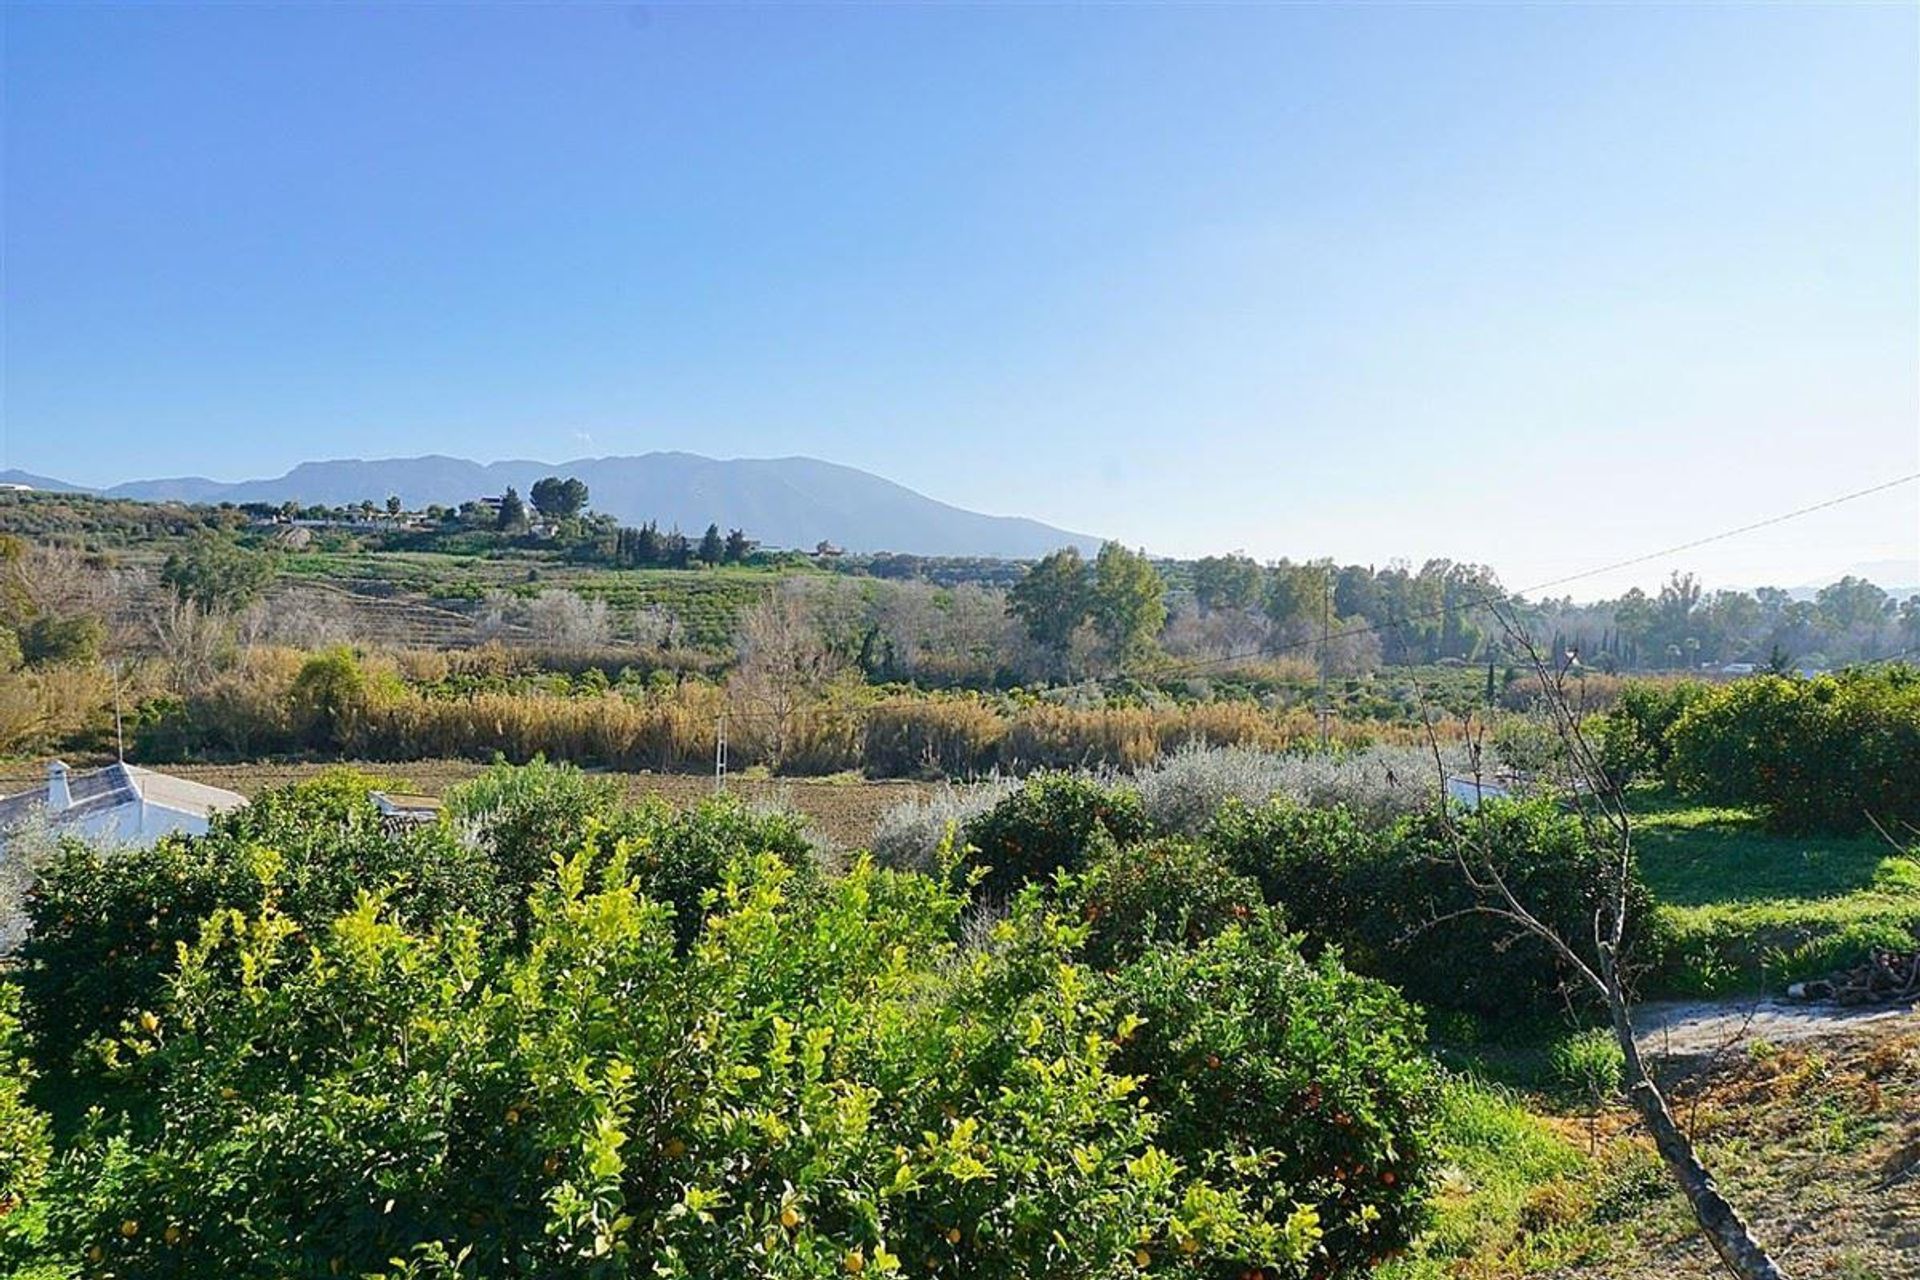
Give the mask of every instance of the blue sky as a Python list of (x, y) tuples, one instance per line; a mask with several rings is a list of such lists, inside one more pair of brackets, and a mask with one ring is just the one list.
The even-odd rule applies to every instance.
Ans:
[[(866, 468), (955, 503), (1117, 536), (1160, 552), (1486, 560), (1519, 586), (1718, 530), (1920, 467), (1920, 33), (1914, 8), (1313, 7), (37, 6), (5, 6), (5, 464), (93, 484), (181, 472), (242, 479), (324, 456), (565, 457), (679, 448), (721, 456), (814, 455)], [(1802, 582), (1860, 563), (1920, 556), (1920, 485), (1675, 560), (1717, 583)], [(1592, 587), (1660, 577), (1664, 563)]]

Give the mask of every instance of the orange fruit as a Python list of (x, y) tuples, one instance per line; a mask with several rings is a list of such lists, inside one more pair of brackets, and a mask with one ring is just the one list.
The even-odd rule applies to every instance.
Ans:
[(132, 1238), (138, 1234), (139, 1226), (137, 1220), (129, 1219), (122, 1222), (119, 1229), (121, 1235), (126, 1238)]
[(780, 1221), (782, 1226), (790, 1230), (798, 1226), (800, 1220), (800, 1216), (794, 1207), (790, 1205), (783, 1208), (780, 1215)]
[(668, 1140), (663, 1147), (664, 1153), (670, 1158), (676, 1159), (684, 1155), (687, 1149), (685, 1142), (676, 1137)]
[(844, 1260), (844, 1267), (849, 1273), (857, 1275), (864, 1270), (866, 1263), (862, 1250), (856, 1248), (848, 1253)]
[(949, 1244), (956, 1245), (960, 1243), (962, 1238), (962, 1231), (957, 1227), (952, 1227), (946, 1233), (946, 1239)]
[(171, 1245), (177, 1244), (181, 1237), (181, 1232), (177, 1225), (169, 1224), (163, 1232), (163, 1239), (166, 1244)]
[(1146, 1249), (1140, 1249), (1135, 1253), (1134, 1260), (1137, 1266), (1141, 1268), (1147, 1268), (1152, 1262), (1151, 1256)]

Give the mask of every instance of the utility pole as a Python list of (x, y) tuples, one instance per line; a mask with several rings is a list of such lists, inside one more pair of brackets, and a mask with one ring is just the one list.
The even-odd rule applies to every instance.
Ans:
[(724, 792), (728, 761), (728, 752), (726, 714), (724, 710), (718, 716), (716, 726), (716, 746), (714, 762), (714, 790), (717, 795)]
[(1323, 568), (1323, 623), (1320, 650), (1319, 677), (1319, 697), (1320, 743), (1323, 753), (1329, 748), (1331, 710), (1329, 698), (1329, 661), (1332, 589), (1332, 568), (1330, 563)]

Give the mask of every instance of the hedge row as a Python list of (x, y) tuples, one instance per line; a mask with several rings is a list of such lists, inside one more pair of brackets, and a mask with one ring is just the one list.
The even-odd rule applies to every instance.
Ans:
[(1876, 821), (1892, 830), (1920, 823), (1920, 670), (1896, 663), (1812, 678), (1766, 674), (1716, 686), (1676, 686), (1663, 691), (1644, 690), (1624, 699), (1603, 722), (1602, 738), (1608, 764), (1618, 777), (1649, 773), (1667, 778), (1685, 794), (1711, 803), (1755, 809), (1778, 831), (1857, 833)]
[(718, 800), (683, 814), (625, 806), (576, 771), (502, 767), (453, 798), (442, 824), (398, 833), (378, 824), (361, 778), (335, 777), (273, 793), (196, 838), (114, 857), (76, 845), (54, 864), (36, 898), (22, 977), (41, 1103), (59, 1103), (62, 1139), (43, 1180), (24, 1181), (35, 1237), (0, 1226), (0, 1266), (48, 1264), (86, 1276), (1079, 1276), (1355, 1275), (1406, 1244), (1422, 1219), (1434, 1085), (1415, 1017), (1400, 995), (1323, 957), (1308, 961), (1254, 901), (1164, 938), (1141, 932), (1163, 896), (1111, 878), (1062, 898), (1029, 888), (989, 933), (961, 944), (968, 895), (937, 878), (858, 865), (841, 877), (819, 874), (792, 824)]

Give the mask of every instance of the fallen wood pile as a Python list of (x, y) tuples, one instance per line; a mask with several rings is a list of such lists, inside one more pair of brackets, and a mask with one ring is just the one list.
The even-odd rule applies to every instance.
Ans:
[(1920, 949), (1905, 952), (1875, 949), (1866, 963), (1816, 980), (1792, 984), (1788, 989), (1788, 998), (1809, 1001), (1824, 1001), (1846, 1006), (1887, 1003), (1920, 998)]

